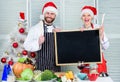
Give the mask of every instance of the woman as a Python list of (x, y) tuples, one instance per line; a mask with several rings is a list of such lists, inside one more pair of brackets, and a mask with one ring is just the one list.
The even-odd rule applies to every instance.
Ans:
[(104, 59), (103, 52), (105, 50), (109, 47), (109, 43), (108, 39), (105, 34), (104, 32), (104, 28), (102, 24), (100, 27), (100, 25), (92, 23), (92, 22), (97, 14), (97, 11), (95, 7), (89, 6), (84, 6), (81, 11), (81, 18), (83, 22), (83, 26), (79, 29), (82, 31), (86, 30), (90, 30), (98, 28), (100, 29), (100, 37), (102, 49), (102, 63), (96, 65), (98, 65), (98, 70), (97, 70), (99, 74), (106, 74), (104, 75), (108, 76), (107, 71), (106, 60)]

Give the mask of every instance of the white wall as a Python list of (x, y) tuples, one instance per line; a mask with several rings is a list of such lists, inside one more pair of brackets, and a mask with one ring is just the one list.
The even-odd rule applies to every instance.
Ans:
[(120, 25), (119, 27), (120, 21), (119, 22), (120, 18), (120, 4), (119, 6), (120, 0), (98, 0), (99, 6), (98, 4), (99, 12), (99, 22), (101, 22), (101, 18), (100, 18), (103, 13), (107, 14), (105, 16), (104, 27), (105, 25), (105, 30), (110, 42), (110, 46), (106, 52), (105, 51), (105, 56), (107, 60), (108, 64), (108, 68), (110, 76), (111, 76), (114, 81), (115, 82), (120, 82), (120, 63), (119, 65), (120, 59), (120, 49), (119, 51), (120, 47)]
[(11, 0), (13, 1), (9, 0), (0, 0), (0, 45), (1, 43), (0, 49), (0, 53), (2, 53), (5, 49), (7, 45), (6, 46), (8, 38), (10, 33), (11, 32), (15, 29), (17, 28), (17, 23), (19, 15), (19, 12), (22, 11), (26, 13), (26, 7), (27, 9), (26, 4), (26, 0)]

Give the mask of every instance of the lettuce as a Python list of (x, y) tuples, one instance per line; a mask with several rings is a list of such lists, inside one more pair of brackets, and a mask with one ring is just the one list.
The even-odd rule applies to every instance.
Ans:
[(21, 74), (21, 78), (25, 80), (32, 80), (33, 76), (34, 75), (32, 70), (28, 68), (24, 70)]
[(18, 62), (23, 63), (24, 63), (24, 61), (28, 58), (19, 58)]
[(41, 75), (41, 81), (45, 81), (53, 79), (54, 73), (52, 71), (48, 70), (44, 70), (42, 74)]

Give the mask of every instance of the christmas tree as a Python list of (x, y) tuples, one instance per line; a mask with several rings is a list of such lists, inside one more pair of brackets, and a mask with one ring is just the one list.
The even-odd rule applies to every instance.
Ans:
[(23, 45), (26, 37), (29, 30), (27, 27), (27, 20), (25, 18), (25, 13), (24, 12), (20, 12), (19, 15), (17, 29), (13, 32), (8, 35), (10, 35), (8, 48), (4, 51), (6, 52), (3, 52), (3, 54), (1, 58), (1, 61), (2, 65), (7, 64), (11, 65), (11, 66), (21, 58), (30, 58), (28, 59), (32, 60), (31, 64), (35, 64), (35, 59), (36, 53), (34, 52), (28, 52), (28, 51), (24, 49)]

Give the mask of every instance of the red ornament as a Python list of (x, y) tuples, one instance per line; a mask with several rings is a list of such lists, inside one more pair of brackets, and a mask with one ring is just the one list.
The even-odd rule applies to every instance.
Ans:
[(6, 63), (6, 58), (2, 57), (4, 58), (1, 58), (1, 62), (4, 63)]
[(18, 46), (18, 43), (16, 42), (14, 42), (12, 46), (15, 48), (19, 47)]
[(35, 52), (31, 52), (30, 55), (32, 58), (35, 58), (36, 54)]
[(23, 55), (27, 55), (28, 53), (28, 51), (24, 50), (22, 52)]
[(20, 18), (24, 20), (25, 18), (24, 12), (20, 12)]
[(24, 33), (25, 31), (25, 29), (24, 28), (20, 28), (19, 31), (20, 33)]
[(14, 63), (11, 59), (8, 63), (9, 65), (13, 65)]

